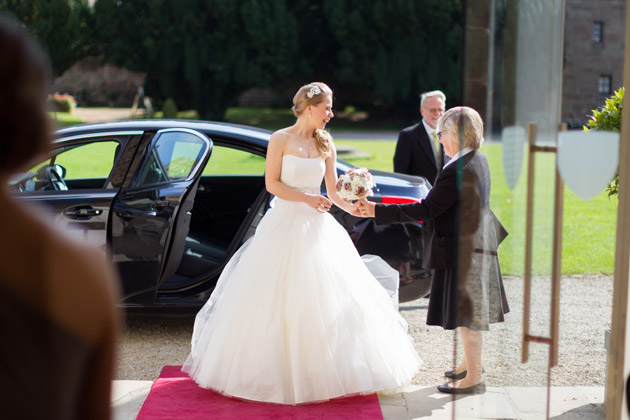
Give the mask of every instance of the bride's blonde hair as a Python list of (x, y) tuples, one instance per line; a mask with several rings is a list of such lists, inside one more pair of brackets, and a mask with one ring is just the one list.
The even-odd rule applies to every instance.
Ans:
[[(300, 117), (308, 106), (317, 105), (324, 101), (327, 97), (332, 97), (332, 90), (325, 83), (319, 82), (312, 82), (301, 87), (294, 96), (292, 110), (295, 116)], [(331, 154), (332, 144), (333, 140), (331, 135), (325, 130), (319, 129), (315, 129), (313, 133), (316, 142), (316, 146), (321, 156), (325, 158)]]

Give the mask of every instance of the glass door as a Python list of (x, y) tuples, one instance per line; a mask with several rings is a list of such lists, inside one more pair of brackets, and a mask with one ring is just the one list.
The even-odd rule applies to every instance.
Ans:
[[(564, 0), (536, 1), (495, 0), (488, 2), (466, 2), (464, 104), (477, 109), (485, 122), (485, 142), (480, 151), (487, 157), (491, 180), (490, 207), (509, 233), (497, 250), (509, 310), (501, 322), (492, 322), (492, 301), (499, 298), (486, 278), (481, 291), (467, 293), (470, 298), (489, 302), (487, 332), (483, 327), (471, 346), (469, 332), (460, 328), (453, 332), (453, 356), (449, 368), (458, 372), (471, 347), (480, 346), (485, 392), (455, 395), (452, 400), (451, 418), (604, 418), (604, 399), (606, 376), (605, 336), (611, 327), (617, 200), (608, 198), (604, 189), (617, 171), (619, 133), (608, 133), (603, 130), (584, 132), (581, 125), (569, 128), (562, 118), (562, 99), (566, 4)], [(475, 271), (459, 278), (459, 289), (465, 291)], [(467, 220), (462, 209), (460, 232), (465, 231)]]

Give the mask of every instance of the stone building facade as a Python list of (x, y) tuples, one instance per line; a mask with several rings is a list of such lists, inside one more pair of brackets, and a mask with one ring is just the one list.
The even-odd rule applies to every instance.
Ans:
[(625, 0), (565, 0), (565, 26), (562, 101), (562, 120), (573, 126), (582, 125), (592, 114), (592, 110), (603, 106), (605, 99), (610, 96), (623, 85), (624, 48), (625, 44)]

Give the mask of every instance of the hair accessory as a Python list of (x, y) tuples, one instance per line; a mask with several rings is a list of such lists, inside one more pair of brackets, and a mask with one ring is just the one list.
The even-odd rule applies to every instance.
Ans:
[(321, 93), (321, 89), (317, 86), (312, 86), (307, 94), (308, 99), (313, 98), (314, 95), (317, 95)]

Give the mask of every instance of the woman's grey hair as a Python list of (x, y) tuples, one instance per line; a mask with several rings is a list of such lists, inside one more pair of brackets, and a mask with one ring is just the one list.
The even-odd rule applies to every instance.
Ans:
[(445, 112), (438, 121), (438, 131), (448, 134), (450, 141), (458, 143), (460, 149), (467, 147), (477, 150), (482, 146), (484, 140), (483, 135), (484, 130), (482, 118), (475, 109), (469, 107), (461, 106), (452, 108)]

